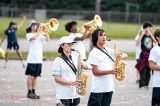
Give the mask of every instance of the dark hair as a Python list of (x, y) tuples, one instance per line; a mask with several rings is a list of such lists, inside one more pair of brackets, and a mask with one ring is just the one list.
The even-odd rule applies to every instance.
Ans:
[[(60, 46), (59, 45), (58, 52), (59, 53), (63, 54), (63, 48)], [(63, 45), (63, 44), (62, 43), (62, 45)]]
[(158, 39), (157, 41), (156, 37), (160, 37), (160, 28), (157, 28), (154, 33), (154, 37), (158, 43)]
[(26, 32), (29, 33), (31, 32), (31, 27), (30, 27), (26, 29)]
[(149, 22), (145, 22), (143, 25), (143, 27), (144, 29), (148, 27), (152, 27), (152, 24)]
[(9, 23), (8, 29), (11, 28), (12, 25), (16, 25), (16, 23), (12, 21)]
[(93, 31), (92, 36), (92, 42), (93, 46), (96, 46), (97, 44), (99, 32), (100, 33), (106, 32), (102, 29), (97, 29)]
[(71, 32), (71, 29), (73, 25), (77, 25), (77, 22), (75, 21), (70, 21), (72, 22), (68, 22), (65, 26), (65, 30), (69, 32)]
[(33, 23), (30, 25), (31, 26), (27, 28), (26, 31), (28, 33), (30, 33), (32, 29), (30, 28), (34, 25), (40, 26), (39, 25), (39, 23)]

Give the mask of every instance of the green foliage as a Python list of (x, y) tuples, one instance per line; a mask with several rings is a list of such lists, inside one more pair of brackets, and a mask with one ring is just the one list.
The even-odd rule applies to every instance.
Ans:
[[(1, 7), (2, 6), (14, 7), (25, 8), (38, 8), (42, 9), (43, 8), (51, 9), (55, 9), (76, 10), (95, 10), (95, 4), (96, 0), (62, 0), (38, 0), (38, 2), (35, 0), (0, 0)], [(126, 11), (125, 8), (126, 3), (138, 4), (140, 8), (139, 9), (140, 12), (158, 12), (160, 11), (159, 6), (160, 0), (109, 0), (111, 1), (105, 0), (101, 0), (101, 10), (104, 11)], [(135, 12), (136, 10), (135, 8), (131, 10), (131, 11)]]

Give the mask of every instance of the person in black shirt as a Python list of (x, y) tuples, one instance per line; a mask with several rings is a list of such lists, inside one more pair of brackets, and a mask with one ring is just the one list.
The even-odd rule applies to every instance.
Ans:
[(148, 87), (150, 79), (150, 74), (151, 68), (150, 70), (148, 60), (150, 52), (150, 51), (153, 47), (153, 43), (156, 42), (150, 31), (152, 26), (152, 24), (148, 22), (147, 22), (143, 24), (143, 29), (141, 34), (138, 40), (140, 43), (141, 41), (141, 51), (139, 60), (136, 65), (137, 66), (135, 66), (138, 71), (139, 71), (140, 75), (139, 88), (144, 89), (148, 89)]
[(13, 47), (16, 52), (18, 56), (22, 62), (22, 66), (25, 67), (25, 64), (24, 64), (22, 56), (19, 50), (19, 46), (16, 35), (17, 30), (22, 26), (25, 20), (25, 16), (23, 16), (19, 25), (18, 26), (15, 22), (11, 21), (9, 24), (9, 27), (6, 29), (4, 33), (5, 33), (5, 35), (2, 39), (0, 45), (2, 45), (2, 44), (6, 37), (7, 37), (7, 47), (5, 55), (5, 58), (6, 62), (4, 68), (6, 68), (9, 56), (10, 50), (12, 50)]

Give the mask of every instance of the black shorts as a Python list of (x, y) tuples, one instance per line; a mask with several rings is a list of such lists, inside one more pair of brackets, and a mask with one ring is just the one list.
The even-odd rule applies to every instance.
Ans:
[(152, 106), (154, 106), (158, 105), (159, 106), (160, 104), (160, 87), (153, 87), (152, 94)]
[(109, 92), (95, 93), (91, 92), (90, 97), (89, 95), (88, 105), (86, 106), (110, 106), (112, 98), (113, 91)]
[(66, 106), (77, 106), (80, 102), (80, 98), (76, 98), (74, 99), (60, 99), (61, 103)]
[(42, 63), (41, 65), (41, 63), (37, 64), (33, 64), (29, 63), (28, 62), (26, 70), (25, 75), (28, 75), (36, 77), (41, 76)]
[(7, 47), (7, 49), (11, 49), (14, 48), (14, 50), (18, 50), (19, 49), (19, 45), (18, 42), (8, 42)]

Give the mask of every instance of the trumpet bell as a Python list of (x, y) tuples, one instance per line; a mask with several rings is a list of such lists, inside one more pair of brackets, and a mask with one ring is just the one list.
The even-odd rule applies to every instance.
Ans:
[(49, 21), (48, 26), (51, 31), (56, 31), (58, 29), (59, 25), (59, 23), (57, 19), (53, 18), (52, 17)]
[(83, 37), (89, 38), (94, 30), (98, 29), (97, 28), (102, 26), (102, 21), (99, 15), (95, 15), (93, 20), (90, 21), (84, 24), (81, 29), (81, 31), (83, 34), (86, 30), (85, 26), (89, 27), (88, 33), (90, 33), (85, 35), (88, 35)]
[(95, 15), (94, 18), (95, 24), (99, 27), (103, 26), (102, 25), (102, 21), (99, 15)]

